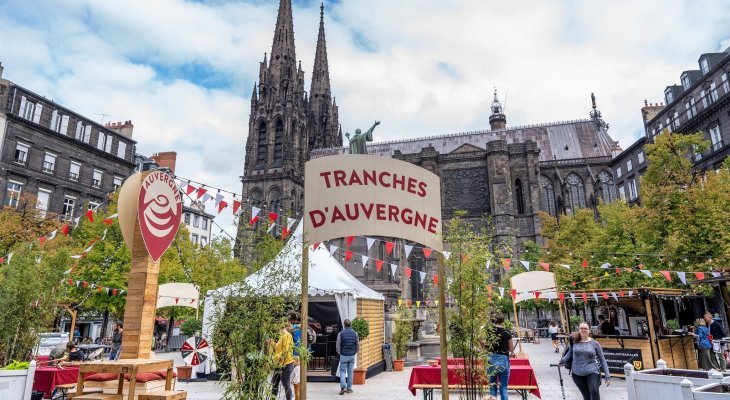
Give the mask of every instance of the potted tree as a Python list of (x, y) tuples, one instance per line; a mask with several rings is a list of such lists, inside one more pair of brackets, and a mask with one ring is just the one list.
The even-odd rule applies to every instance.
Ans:
[(412, 333), (411, 310), (404, 306), (400, 306), (397, 318), (395, 321), (395, 327), (392, 338), (393, 346), (395, 353), (395, 358), (393, 361), (393, 367), (394, 371), (402, 371), (404, 365), (407, 349), (407, 344)]
[[(351, 328), (357, 333), (360, 343), (360, 347), (362, 350), (362, 345), (364, 341), (369, 335), (369, 325), (368, 321), (361, 317), (357, 317), (352, 320)], [(353, 383), (356, 384), (365, 384), (367, 369), (365, 368), (357, 368), (354, 370)], [(361, 366), (365, 366), (364, 364), (363, 357), (361, 357)]]

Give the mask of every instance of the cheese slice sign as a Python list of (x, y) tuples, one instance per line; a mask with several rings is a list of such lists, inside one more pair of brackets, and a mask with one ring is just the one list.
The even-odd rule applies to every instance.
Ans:
[(153, 261), (157, 262), (168, 248), (175, 236), (179, 228), (182, 214), (182, 198), (174, 178), (163, 172), (153, 171), (143, 179), (139, 194), (138, 209), (138, 219), (144, 242), (149, 254)]

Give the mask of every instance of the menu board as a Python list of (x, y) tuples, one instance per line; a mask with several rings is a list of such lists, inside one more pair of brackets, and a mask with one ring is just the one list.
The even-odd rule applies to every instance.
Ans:
[(603, 353), (608, 365), (609, 371), (612, 374), (624, 375), (624, 365), (627, 363), (633, 364), (635, 370), (643, 370), (643, 361), (641, 349), (615, 348), (609, 348), (603, 347)]

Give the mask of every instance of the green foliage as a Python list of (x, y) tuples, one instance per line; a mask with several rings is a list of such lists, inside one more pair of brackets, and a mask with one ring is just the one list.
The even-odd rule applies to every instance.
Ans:
[(29, 368), (29, 362), (27, 361), (22, 362), (17, 360), (14, 360), (4, 368), (1, 369), (6, 370), (25, 370)]
[(404, 359), (407, 353), (407, 345), (411, 337), (413, 325), (412, 324), (413, 314), (412, 310), (404, 305), (399, 305), (397, 311), (397, 315), (393, 325), (395, 325), (392, 337), (393, 347), (396, 355), (396, 359)]
[(583, 323), (583, 318), (579, 316), (570, 316), (569, 320), (570, 322), (570, 327), (572, 328), (571, 332), (575, 331), (576, 333), (578, 330), (578, 326), (582, 321)]
[(680, 327), (678, 320), (678, 319), (674, 318), (676, 319), (670, 319), (666, 321), (666, 327), (672, 331), (679, 329)]
[(369, 325), (368, 321), (361, 317), (355, 317), (351, 322), (351, 327), (357, 334), (360, 340), (366, 339), (370, 335)]
[(197, 319), (187, 319), (180, 325), (180, 330), (182, 334), (189, 337), (194, 336), (199, 333), (202, 329), (202, 321)]
[(503, 327), (507, 330), (511, 332), (514, 332), (515, 328), (511, 321), (505, 319), (504, 324), (503, 322)]

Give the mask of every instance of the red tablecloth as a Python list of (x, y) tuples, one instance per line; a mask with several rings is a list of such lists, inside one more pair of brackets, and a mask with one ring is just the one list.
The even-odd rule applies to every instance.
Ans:
[[(420, 366), (412, 368), (409, 384), (409, 389), (415, 397), (417, 391), (412, 387), (416, 384), (441, 384), (441, 367)], [(510, 373), (508, 385), (513, 385), (538, 386), (534, 371), (530, 365), (510, 365)], [(448, 380), (450, 385), (459, 384), (463, 384), (463, 374), (457, 373), (463, 368), (451, 364), (448, 368)], [(541, 399), (539, 388), (529, 391), (537, 397)]]
[[(519, 365), (530, 365), (529, 359), (525, 358), (510, 358), (510, 366)], [(448, 358), (447, 362), (449, 366), (450, 365), (464, 365), (464, 358)], [(441, 366), (441, 358), (436, 356), (437, 365)]]
[(33, 387), (34, 391), (44, 391), (44, 398), (50, 398), (52, 392), (57, 385), (75, 383), (78, 381), (79, 367), (66, 367), (62, 369), (55, 367), (43, 367), (36, 369), (34, 378)]

